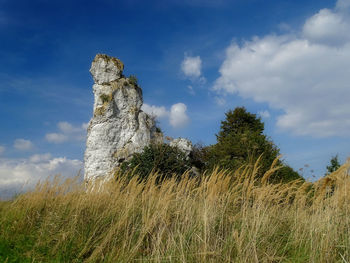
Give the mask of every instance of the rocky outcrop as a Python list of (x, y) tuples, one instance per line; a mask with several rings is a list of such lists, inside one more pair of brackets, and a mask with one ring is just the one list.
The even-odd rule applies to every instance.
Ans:
[(154, 119), (140, 109), (143, 103), (142, 90), (138, 85), (135, 77), (126, 78), (123, 74), (124, 65), (120, 60), (106, 55), (98, 54), (93, 61), (91, 67), (90, 71), (94, 80), (93, 90), (94, 94), (93, 116), (89, 123), (84, 161), (85, 179), (90, 180), (99, 177), (108, 177), (121, 162), (128, 159), (136, 152), (141, 152), (144, 147), (148, 145), (153, 141), (159, 142), (162, 141), (162, 134), (157, 131), (155, 124)]
[(189, 158), (189, 156), (193, 149), (193, 145), (192, 145), (191, 141), (188, 140), (184, 138), (179, 138), (171, 140), (169, 145), (173, 147), (177, 147), (180, 150), (186, 154), (187, 158)]

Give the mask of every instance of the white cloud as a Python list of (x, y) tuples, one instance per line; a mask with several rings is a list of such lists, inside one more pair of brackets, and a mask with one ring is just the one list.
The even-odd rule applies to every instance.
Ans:
[(0, 145), (0, 155), (4, 153), (6, 149), (5, 147)]
[(169, 121), (171, 126), (175, 128), (179, 128), (183, 127), (187, 125), (189, 121), (189, 117), (187, 115), (186, 110), (187, 112), (187, 107), (185, 104), (181, 103), (178, 103), (171, 106)]
[(166, 117), (170, 114), (169, 113), (164, 106), (159, 106), (151, 105), (144, 103), (141, 109), (148, 114), (155, 117), (159, 119)]
[(21, 151), (26, 151), (31, 150), (34, 146), (34, 145), (30, 140), (20, 139), (16, 139), (14, 142), (14, 148)]
[(187, 56), (185, 54), (185, 57), (181, 65), (181, 69), (185, 76), (192, 78), (199, 78), (201, 75), (201, 66), (202, 62), (200, 56), (193, 57)]
[(349, 19), (341, 13), (337, 12), (327, 9), (322, 9), (316, 14), (307, 20), (303, 28), (303, 36), (312, 42), (324, 44), (337, 45), (341, 45), (348, 42), (350, 39), (350, 26)]
[(261, 118), (266, 119), (270, 118), (271, 116), (269, 111), (265, 110), (263, 111), (259, 111), (258, 114)]
[(81, 126), (81, 128), (85, 131), (86, 131), (89, 125), (89, 123), (83, 123)]
[(289, 32), (293, 30), (292, 29), (290, 25), (286, 23), (283, 22), (278, 25), (278, 29), (285, 32)]
[(189, 93), (192, 95), (195, 95), (195, 92), (192, 86), (190, 84), (187, 88)]
[(349, 9), (350, 7), (350, 0), (338, 0), (336, 4), (336, 9), (340, 11), (347, 9)]
[(50, 154), (46, 154), (42, 155), (35, 155), (27, 159), (0, 159), (0, 198), (10, 198), (13, 194), (33, 188), (39, 180), (44, 180), (49, 176), (60, 174), (63, 177), (72, 177), (78, 175), (79, 170), (81, 170), (83, 166), (82, 161), (68, 159), (64, 157), (56, 158), (52, 158)]
[(59, 133), (49, 133), (45, 135), (45, 139), (49, 142), (58, 144), (61, 143), (65, 142), (69, 139), (68, 138), (66, 135)]
[(225, 98), (224, 98), (220, 96), (215, 96), (214, 98), (217, 105), (222, 106), (223, 106), (227, 103), (226, 102)]
[(38, 163), (43, 161), (47, 161), (51, 159), (52, 157), (50, 153), (45, 153), (47, 154), (35, 154), (30, 157), (29, 160), (32, 163)]
[(171, 106), (170, 110), (167, 110), (164, 106), (160, 106), (150, 105), (145, 103), (142, 107), (142, 110), (148, 114), (155, 117), (160, 119), (163, 118), (167, 118), (171, 126), (175, 128), (181, 128), (185, 126), (189, 121), (189, 117), (188, 117), (186, 112), (187, 110), (187, 106), (183, 103), (178, 103)]
[(67, 122), (59, 122), (57, 125), (59, 129), (60, 130), (64, 133), (71, 133), (77, 131), (75, 130), (80, 130), (80, 127), (78, 128), (73, 127), (73, 125)]
[[(286, 34), (282, 35), (270, 35), (260, 38), (254, 38), (250, 41), (245, 42), (241, 47), (234, 42), (227, 48), (225, 60), (220, 69), (221, 76), (215, 81), (214, 90), (226, 93), (236, 93), (245, 98), (251, 98), (258, 102), (268, 103), (271, 108), (284, 110), (284, 114), (278, 117), (277, 126), (283, 130), (288, 130), (298, 135), (325, 136), (349, 136), (350, 122), (350, 106), (348, 102), (350, 95), (350, 76), (349, 72), (350, 64), (350, 39), (343, 37), (344, 29), (350, 25), (348, 15), (335, 10), (324, 9), (306, 21), (300, 36)], [(341, 19), (333, 17), (341, 15)]]
[(61, 143), (69, 141), (80, 141), (85, 139), (86, 134), (86, 130), (88, 126), (88, 123), (84, 123), (79, 126), (75, 126), (68, 122), (59, 122), (57, 125), (59, 132), (53, 133), (49, 133), (45, 135), (45, 139), (49, 142), (58, 144)]

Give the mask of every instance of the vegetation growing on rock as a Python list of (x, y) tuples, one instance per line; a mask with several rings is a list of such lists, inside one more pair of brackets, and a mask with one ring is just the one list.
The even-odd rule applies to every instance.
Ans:
[(130, 84), (134, 86), (137, 86), (138, 85), (138, 81), (135, 75), (130, 75), (128, 79)]
[[(84, 176), (86, 180), (93, 180), (98, 177), (109, 177), (120, 163), (124, 160), (130, 158), (134, 152), (140, 152), (143, 148), (151, 143), (157, 135), (154, 122), (146, 113), (141, 111), (143, 101), (141, 88), (137, 86), (137, 81), (135, 77), (130, 79), (135, 84), (129, 84), (129, 80), (123, 76), (123, 65), (118, 59), (104, 55), (98, 54), (92, 63), (90, 70), (92, 77), (94, 81), (93, 90), (95, 98), (94, 105), (94, 115), (90, 121), (90, 125), (88, 131), (86, 148), (84, 158)], [(122, 152), (124, 154), (115, 154)]]
[(102, 59), (107, 62), (112, 61), (117, 67), (120, 71), (123, 71), (124, 69), (124, 65), (122, 61), (114, 57), (109, 56), (105, 54), (97, 54), (94, 59), (93, 62), (97, 62), (98, 59)]

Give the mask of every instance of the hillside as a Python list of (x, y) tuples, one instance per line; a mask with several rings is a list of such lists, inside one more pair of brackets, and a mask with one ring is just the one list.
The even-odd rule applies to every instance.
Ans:
[(58, 177), (52, 182), (41, 183), (35, 190), (16, 197), (13, 201), (0, 203), (0, 262), (11, 262), (349, 262), (350, 197), (349, 195), (350, 179), (348, 175), (349, 164), (345, 164), (337, 171), (315, 183), (296, 181), (284, 184), (269, 184), (268, 179), (275, 170), (271, 169), (260, 179), (256, 179), (257, 165), (240, 169), (233, 173), (215, 171), (211, 174), (191, 179), (185, 173), (180, 181), (170, 179), (160, 184), (156, 184), (156, 175), (149, 177), (147, 181), (139, 182), (135, 176), (130, 180), (117, 174), (115, 179), (104, 185), (85, 188), (82, 184), (72, 181), (60, 182)]

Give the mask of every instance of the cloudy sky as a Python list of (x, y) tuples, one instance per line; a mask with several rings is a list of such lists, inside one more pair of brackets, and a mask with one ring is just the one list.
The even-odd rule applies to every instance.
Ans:
[(331, 157), (338, 154), (342, 162), (350, 155), (350, 107), (348, 101), (350, 97), (350, 0), (268, 0), (156, 0), (152, 1), (134, 0), (116, 1), (108, 0), (90, 1), (0, 0), (0, 198), (30, 188), (39, 179), (60, 173), (65, 176), (77, 176), (82, 165), (87, 124), (92, 114), (92, 79), (88, 70), (96, 53), (105, 53), (119, 58), (125, 63), (125, 75), (136, 75), (144, 93), (144, 110), (157, 115), (161, 127), (168, 136), (189, 138), (194, 143), (213, 144), (225, 111), (244, 105), (250, 112), (258, 114), (266, 124), (266, 133), (280, 148), (286, 162), (296, 169), (304, 168), (303, 175), (308, 178), (322, 176)]

